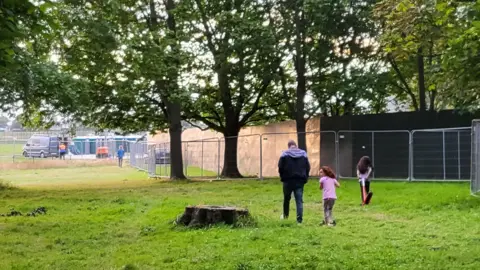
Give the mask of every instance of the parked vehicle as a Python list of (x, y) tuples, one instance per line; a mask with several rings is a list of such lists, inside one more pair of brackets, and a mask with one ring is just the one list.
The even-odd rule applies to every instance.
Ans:
[(57, 136), (43, 135), (33, 135), (27, 142), (23, 149), (23, 157), (37, 157), (41, 158), (54, 157), (59, 157), (59, 147), (61, 139)]
[(155, 149), (155, 163), (158, 164), (170, 164), (170, 153), (167, 151), (160, 149), (156, 148), (158, 149)]
[(102, 159), (110, 157), (109, 156), (109, 151), (108, 147), (104, 146), (99, 146), (101, 147), (97, 147), (96, 152), (96, 158)]

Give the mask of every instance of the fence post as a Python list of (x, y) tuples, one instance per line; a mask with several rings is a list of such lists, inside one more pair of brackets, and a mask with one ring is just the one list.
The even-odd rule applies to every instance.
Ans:
[(260, 150), (260, 172), (259, 177), (260, 175), (260, 180), (263, 180), (263, 134), (261, 134), (260, 137), (260, 148), (259, 146)]
[[(170, 164), (164, 164), (164, 172), (166, 176), (166, 177), (170, 178), (171, 177), (171, 159), (169, 163)], [(164, 142), (163, 145), (163, 150), (164, 154), (167, 153), (167, 143)], [(168, 152), (171, 153), (171, 149), (170, 148)], [(170, 145), (169, 141), (168, 144), (169, 145)], [(168, 169), (169, 167), (170, 169)]]
[(334, 132), (335, 134), (335, 143), (336, 161), (336, 167), (337, 175), (340, 176), (340, 164), (339, 151), (340, 153), (339, 146), (339, 132)]
[(188, 167), (189, 163), (188, 159), (189, 161), (188, 152), (188, 147), (189, 143), (187, 141), (186, 146), (185, 152), (186, 158), (185, 171), (185, 175), (188, 179)]
[(461, 180), (461, 158), (460, 141), (460, 131), (457, 131), (457, 153), (458, 159), (457, 157), (458, 163), (458, 179)]
[[(319, 168), (317, 173), (320, 174), (321, 166), (322, 168), (321, 153), (321, 145), (322, 141), (321, 143), (322, 140), (321, 135), (321, 131), (318, 132), (319, 138), (319, 157), (318, 155), (319, 159)], [(314, 134), (315, 136), (315, 133)]]
[(408, 176), (410, 183), (413, 179), (413, 133), (411, 130), (409, 133), (409, 171)]
[[(374, 151), (375, 153), (374, 142), (374, 131), (372, 131), (371, 138), (372, 142), (371, 140), (372, 145), (371, 150), (372, 148), (372, 166), (375, 167), (375, 159), (374, 155), (375, 157)], [(372, 178), (375, 178), (375, 170), (373, 170), (372, 173)]]
[(220, 138), (217, 138), (218, 145), (217, 150), (217, 179), (220, 179)]
[(203, 177), (204, 165), (204, 142), (202, 138), (201, 145), (201, 177)]
[(445, 153), (445, 130), (443, 130), (442, 133), (442, 138), (443, 142), (442, 144), (443, 152), (442, 150), (443, 154), (442, 152), (443, 158), (443, 176), (445, 181), (446, 177), (446, 170), (445, 166), (446, 168)]

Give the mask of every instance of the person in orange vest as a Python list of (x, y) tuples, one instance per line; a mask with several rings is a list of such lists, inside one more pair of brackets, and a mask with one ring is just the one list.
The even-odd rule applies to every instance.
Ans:
[(60, 159), (66, 160), (65, 159), (66, 151), (66, 147), (64, 143), (61, 143), (59, 147)]

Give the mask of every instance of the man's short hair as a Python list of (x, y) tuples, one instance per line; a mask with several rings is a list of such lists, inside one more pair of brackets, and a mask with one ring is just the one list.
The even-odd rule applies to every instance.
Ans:
[(289, 140), (288, 143), (288, 148), (293, 147), (291, 146), (295, 146), (296, 148), (297, 145), (295, 141), (291, 140)]

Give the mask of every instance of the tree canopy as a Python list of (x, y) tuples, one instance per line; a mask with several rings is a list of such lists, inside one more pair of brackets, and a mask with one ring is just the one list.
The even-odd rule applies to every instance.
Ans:
[(479, 73), (480, 1), (416, 0), (299, 0), (285, 1), (263, 0), (119, 0), (103, 1), (69, 0), (47, 1), (7, 0), (0, 3), (0, 109), (11, 114), (22, 113), (21, 121), (30, 126), (49, 126), (57, 115), (99, 129), (118, 129), (126, 132), (169, 130), (173, 178), (183, 178), (181, 142), (182, 120), (194, 126), (198, 123), (225, 135), (223, 176), (240, 177), (237, 165), (237, 137), (242, 127), (289, 119), (296, 119), (299, 147), (306, 149), (304, 132), (307, 120), (316, 115), (326, 116), (386, 112), (392, 104), (418, 111), (449, 109), (478, 110), (480, 106)]

